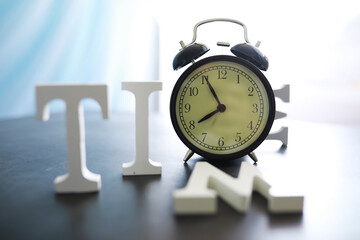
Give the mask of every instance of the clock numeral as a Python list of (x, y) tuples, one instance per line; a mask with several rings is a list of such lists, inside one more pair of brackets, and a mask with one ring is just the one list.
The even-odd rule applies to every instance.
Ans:
[(208, 133), (202, 133), (203, 137), (202, 142), (204, 142), (206, 138), (207, 134)]
[(185, 104), (184, 106), (185, 110), (185, 114), (186, 113), (190, 112), (191, 108), (191, 105), (189, 104)]
[(218, 141), (218, 145), (220, 146), (224, 146), (224, 137), (220, 137)]
[(227, 71), (224, 69), (220, 70), (218, 70), (218, 79), (227, 79)]
[(241, 135), (240, 137), (241, 133), (236, 133), (235, 143), (236, 142), (240, 142), (242, 138), (241, 139)]
[(190, 86), (189, 91), (190, 96), (197, 96), (199, 92), (199, 91), (197, 87), (191, 87)]
[(258, 104), (254, 103), (253, 105), (252, 103), (253, 108), (252, 112), (255, 113), (257, 113), (259, 109), (258, 108)]
[(250, 122), (247, 126), (247, 129), (248, 127), (251, 131), (253, 128), (253, 124), (251, 120)]
[(240, 84), (240, 75), (237, 75), (237, 84)]
[(248, 89), (249, 93), (248, 96), (254, 96), (253, 91), (254, 93), (254, 88), (253, 87), (249, 87)]
[(193, 120), (192, 119), (189, 123), (189, 127), (191, 130), (195, 129), (195, 121)]
[(205, 84), (206, 82), (207, 80), (208, 82), (208, 76), (204, 76), (206, 75), (202, 76), (202, 82), (200, 83)]

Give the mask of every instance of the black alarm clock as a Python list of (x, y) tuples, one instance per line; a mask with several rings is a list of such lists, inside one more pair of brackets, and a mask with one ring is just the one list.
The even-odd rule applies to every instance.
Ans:
[[(250, 44), (247, 35), (247, 28), (243, 23), (232, 19), (217, 18), (199, 22), (195, 25), (192, 42), (186, 45), (180, 40), (182, 48), (173, 61), (173, 69), (177, 70), (191, 64), (181, 75), (177, 81), (172, 92), (170, 103), (170, 113), (172, 124), (179, 138), (189, 149), (184, 159), (185, 162), (195, 153), (207, 159), (214, 160), (222, 160), (235, 159), (248, 155), (256, 162), (258, 160), (253, 152), (266, 138), (272, 126), (275, 115), (275, 97), (270, 83), (262, 72), (268, 70), (268, 58), (258, 50), (258, 43), (254, 46)], [(210, 51), (206, 45), (196, 43), (197, 29), (200, 25), (216, 21), (229, 22), (237, 24), (243, 28), (245, 42), (237, 44), (231, 48), (232, 55), (218, 55), (206, 57), (196, 62), (194, 61)], [(219, 46), (230, 46), (230, 44), (221, 42)]]

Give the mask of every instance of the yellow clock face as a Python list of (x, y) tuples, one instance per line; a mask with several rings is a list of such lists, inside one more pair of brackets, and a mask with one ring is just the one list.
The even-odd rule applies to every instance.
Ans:
[(182, 74), (174, 88), (171, 99), (170, 109), (173, 126), (181, 140), (193, 151), (209, 159), (231, 159), (240, 157), (250, 153), (266, 138), (274, 121), (275, 109), (274, 95), (270, 85), (264, 75), (254, 66), (239, 58), (230, 56), (214, 56), (202, 60), (194, 64)]

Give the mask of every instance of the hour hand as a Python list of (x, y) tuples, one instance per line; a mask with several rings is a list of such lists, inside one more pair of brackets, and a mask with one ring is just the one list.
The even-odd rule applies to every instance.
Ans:
[(223, 104), (219, 104), (221, 105), (218, 105), (217, 109), (214, 111), (206, 115), (201, 119), (197, 122), (199, 123), (203, 121), (208, 119), (214, 115), (220, 112), (222, 113), (223, 112), (226, 110), (226, 106)]
[(216, 110), (206, 115), (201, 119), (197, 122), (199, 123), (208, 119), (217, 113), (220, 112), (217, 108)]

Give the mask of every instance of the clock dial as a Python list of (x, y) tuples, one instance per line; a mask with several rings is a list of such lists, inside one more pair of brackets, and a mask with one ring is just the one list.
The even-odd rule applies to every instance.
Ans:
[(171, 116), (174, 127), (181, 140), (193, 151), (205, 157), (212, 159), (226, 159), (239, 157), (247, 154), (254, 150), (266, 137), (274, 120), (275, 104), (273, 93), (270, 85), (263, 74), (255, 67), (238, 58), (230, 56), (217, 56), (204, 59), (193, 65), (182, 74), (174, 89), (171, 100)]

